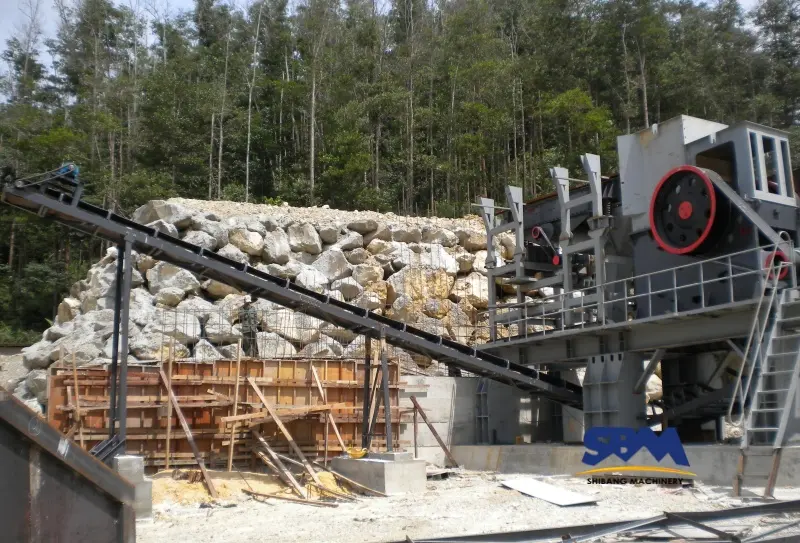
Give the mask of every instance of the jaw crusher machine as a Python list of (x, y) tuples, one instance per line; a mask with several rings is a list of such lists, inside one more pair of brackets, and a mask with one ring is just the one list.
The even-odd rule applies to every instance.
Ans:
[[(523, 353), (533, 353), (550, 338), (591, 334), (622, 324), (637, 334), (635, 325), (666, 316), (706, 315), (757, 299), (772, 282), (778, 288), (797, 285), (793, 266), (779, 265), (796, 261), (794, 247), (798, 240), (798, 217), (787, 133), (746, 121), (730, 126), (681, 115), (635, 134), (618, 136), (618, 174), (602, 179), (599, 156), (585, 155), (580, 158), (588, 180), (572, 179), (565, 168), (550, 168), (556, 192), (522, 204), (519, 189), (507, 188), (508, 210), (497, 214), (492, 200), (480, 200), (491, 252), (493, 235), (508, 229), (517, 232), (518, 247), (514, 262), (489, 270), (490, 296), (489, 324), (491, 341), (486, 347), (513, 358), (515, 350), (526, 363), (537, 363)], [(732, 397), (726, 387), (735, 368), (730, 359), (741, 355), (746, 338), (736, 334), (723, 342), (693, 343), (664, 350), (632, 351), (608, 346), (579, 360), (551, 360), (544, 366), (553, 371), (586, 367), (583, 383), (585, 429), (594, 426), (644, 426), (655, 418), (646, 412), (642, 378), (644, 366), (651, 374), (661, 360), (663, 396), (658, 402), (664, 413), (676, 415), (670, 423), (706, 437), (715, 430), (719, 438), (721, 416)], [(516, 303), (499, 303), (496, 284), (515, 285)], [(664, 322), (658, 333), (664, 333), (672, 321)]]

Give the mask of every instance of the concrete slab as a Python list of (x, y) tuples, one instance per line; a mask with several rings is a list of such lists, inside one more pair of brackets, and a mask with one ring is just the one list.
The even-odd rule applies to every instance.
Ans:
[[(461, 466), (467, 469), (508, 473), (527, 473), (545, 475), (570, 475), (588, 468), (581, 462), (585, 449), (582, 445), (538, 444), (522, 445), (461, 445), (452, 447), (452, 453)], [(683, 445), (690, 464), (688, 470), (696, 474), (696, 479), (708, 484), (730, 486), (735, 476), (740, 448), (736, 445), (708, 444)], [(777, 482), (778, 487), (800, 486), (800, 447), (785, 447), (783, 451)], [(662, 462), (657, 462), (647, 450), (641, 450), (627, 462), (632, 465), (660, 465), (665, 467), (682, 468), (672, 462), (670, 457), (665, 457)], [(594, 467), (621, 465), (621, 461), (615, 457), (610, 457)]]
[(370, 452), (366, 457), (373, 460), (381, 460), (398, 462), (399, 461), (410, 461), (414, 460), (412, 452)]
[(337, 457), (332, 460), (332, 466), (333, 470), (369, 488), (391, 495), (395, 495), (411, 493), (423, 493), (426, 488), (426, 463), (421, 460), (409, 460), (396, 462), (369, 458), (356, 459)]

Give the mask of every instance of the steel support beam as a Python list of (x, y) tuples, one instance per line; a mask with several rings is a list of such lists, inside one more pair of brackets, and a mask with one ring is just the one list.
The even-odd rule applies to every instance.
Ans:
[(370, 419), (369, 421), (370, 405), (371, 375), (371, 338), (366, 336), (365, 341), (364, 378), (363, 393), (363, 399), (362, 403), (363, 409), (362, 432), (362, 448), (367, 449), (369, 445), (369, 437)]
[(653, 354), (647, 366), (635, 385), (633, 392), (636, 394), (641, 394), (645, 389), (647, 382), (654, 372), (661, 361), (666, 351), (665, 349), (657, 349)]
[(119, 379), (119, 388), (117, 396), (119, 405), (118, 411), (119, 415), (119, 423), (118, 434), (120, 442), (124, 444), (126, 439), (127, 411), (127, 380), (128, 366), (127, 362), (128, 356), (129, 307), (133, 265), (131, 236), (126, 236), (124, 241), (121, 245), (124, 267), (121, 302), (121, 309), (120, 351), (122, 358)]

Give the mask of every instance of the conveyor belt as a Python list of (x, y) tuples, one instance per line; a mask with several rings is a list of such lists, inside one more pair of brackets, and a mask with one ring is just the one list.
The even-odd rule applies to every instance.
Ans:
[(3, 202), (92, 235), (117, 243), (130, 241), (134, 250), (236, 288), (255, 297), (262, 298), (360, 334), (378, 339), (383, 334), (387, 343), (447, 364), (542, 396), (564, 404), (580, 408), (582, 404), (581, 387), (558, 378), (391, 319), (299, 286), (286, 279), (273, 276), (246, 264), (240, 263), (135, 222), (81, 200), (73, 201), (73, 195), (43, 184), (24, 187), (5, 185), (2, 194)]

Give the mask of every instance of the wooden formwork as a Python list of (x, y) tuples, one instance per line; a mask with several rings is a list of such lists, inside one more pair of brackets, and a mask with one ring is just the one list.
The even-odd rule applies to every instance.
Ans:
[[(144, 456), (147, 466), (166, 466), (169, 433), (169, 466), (191, 465), (196, 463), (189, 444), (173, 410), (168, 419), (168, 396), (158, 374), (162, 368), (172, 383), (173, 392), (192, 432), (203, 459), (210, 467), (226, 464), (231, 430), (221, 419), (233, 415), (237, 360), (219, 360), (212, 362), (174, 361), (170, 377), (168, 364), (149, 366), (130, 366), (128, 372), (127, 403), (127, 453)], [(290, 406), (297, 407), (325, 404), (312, 372), (314, 366), (345, 445), (360, 447), (363, 416), (364, 361), (352, 359), (242, 359), (240, 368), (237, 415), (263, 410), (263, 405), (246, 378), (253, 378), (267, 402), (279, 407)], [(51, 367), (48, 388), (48, 421), (79, 443), (82, 434), (85, 449), (89, 449), (109, 435), (109, 368), (79, 368), (75, 370), (62, 362)], [(319, 459), (324, 458), (326, 445), (329, 457), (341, 454), (342, 448), (331, 430), (326, 437), (325, 415), (319, 411), (286, 423), (293, 438), (307, 456)], [(394, 363), (389, 365), (389, 381), (393, 444), (396, 449), (399, 445), (399, 423), (408, 417), (399, 409), (399, 366)], [(247, 425), (238, 425), (234, 431), (234, 462), (253, 461), (251, 433)], [(290, 450), (289, 445), (273, 423), (262, 424), (260, 430), (278, 452)], [(376, 450), (385, 448), (385, 418), (382, 406), (378, 412), (372, 445)], [(78, 431), (76, 406), (80, 412), (83, 423)], [(76, 373), (79, 404), (75, 392)]]

